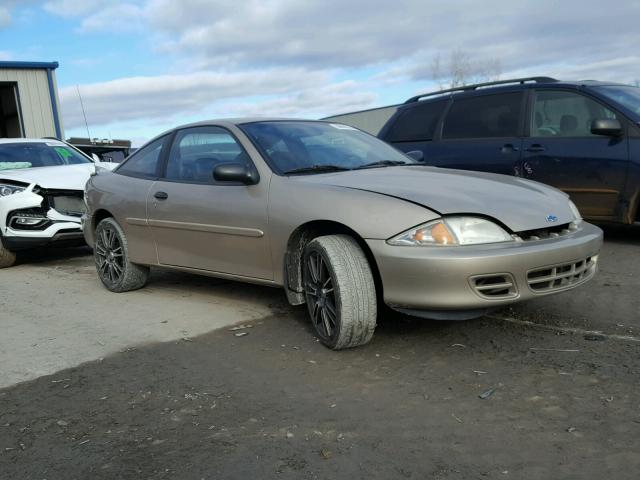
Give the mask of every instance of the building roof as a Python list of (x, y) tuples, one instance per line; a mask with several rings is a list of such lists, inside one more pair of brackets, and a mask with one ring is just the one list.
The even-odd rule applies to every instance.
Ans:
[(55, 61), (53, 62), (40, 62), (18, 61), (0, 61), (0, 68), (13, 69), (37, 69), (54, 70), (59, 67), (59, 63)]

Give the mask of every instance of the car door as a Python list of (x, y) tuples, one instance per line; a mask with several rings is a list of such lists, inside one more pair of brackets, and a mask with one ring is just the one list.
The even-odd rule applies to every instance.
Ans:
[(270, 251), (267, 238), (268, 178), (262, 178), (258, 184), (248, 186), (240, 183), (216, 182), (213, 178), (213, 169), (218, 165), (231, 162), (241, 162), (253, 165), (251, 159), (235, 136), (227, 129), (216, 126), (203, 126), (178, 130), (175, 134), (162, 176), (148, 194), (148, 221), (154, 236), (160, 264), (217, 272), (262, 279), (273, 279)]
[(436, 166), (513, 175), (519, 175), (522, 136), (524, 121), (525, 96), (522, 90), (509, 92), (477, 95), (457, 98), (454, 94), (453, 102), (445, 115), (442, 127), (441, 140), (433, 143), (427, 163)]
[(170, 135), (165, 135), (147, 144), (132, 155), (115, 170), (120, 177), (118, 182), (113, 182), (113, 191), (101, 193), (111, 198), (105, 203), (117, 205), (116, 210), (112, 212), (125, 232), (127, 239), (130, 258), (134, 262), (149, 264), (157, 264), (157, 255), (152, 233), (147, 223), (147, 196), (152, 189), (160, 173), (161, 161), (163, 154), (170, 145)]
[(541, 89), (534, 92), (529, 123), (529, 137), (523, 142), (523, 176), (554, 186), (568, 193), (583, 215), (588, 218), (613, 219), (620, 206), (620, 199), (624, 188), (628, 162), (628, 141), (626, 136), (611, 137), (591, 134), (591, 124), (595, 119), (606, 118), (610, 119), (617, 118), (624, 126), (624, 118), (598, 101), (579, 92), (567, 90)]

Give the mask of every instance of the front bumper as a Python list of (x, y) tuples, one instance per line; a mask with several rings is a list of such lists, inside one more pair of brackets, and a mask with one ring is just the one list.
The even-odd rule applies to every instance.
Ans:
[[(545, 240), (459, 247), (418, 247), (389, 245), (383, 240), (366, 240), (376, 260), (383, 284), (384, 300), (389, 307), (420, 315), (419, 311), (434, 312), (459, 311), (477, 312), (570, 289), (587, 281), (595, 274), (598, 254), (602, 244), (602, 231), (596, 226), (583, 222), (580, 229), (566, 236)], [(481, 285), (484, 281), (495, 282), (497, 288), (491, 289)]]
[[(42, 191), (34, 194), (34, 185), (30, 185), (27, 189), (21, 192), (0, 198), (0, 234), (4, 246), (13, 251), (53, 245), (84, 245), (84, 238), (82, 233), (80, 216), (73, 214), (62, 213), (54, 208), (59, 198), (69, 196), (74, 196), (75, 191), (69, 193), (65, 191)], [(22, 217), (42, 219), (40, 224), (28, 226), (20, 223), (17, 217)]]

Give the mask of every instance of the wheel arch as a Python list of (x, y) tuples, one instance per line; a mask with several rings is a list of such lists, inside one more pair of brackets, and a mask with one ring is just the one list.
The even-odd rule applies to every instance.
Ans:
[(373, 274), (377, 296), (382, 299), (382, 285), (381, 278), (375, 257), (364, 239), (355, 231), (342, 223), (330, 220), (313, 220), (298, 226), (289, 237), (284, 258), (284, 277), (285, 289), (289, 302), (293, 305), (299, 305), (305, 303), (302, 281), (302, 255), (307, 244), (312, 240), (320, 236), (341, 234), (352, 236), (364, 252)]
[(113, 218), (114, 216), (112, 213), (105, 209), (99, 209), (94, 213), (93, 218), (92, 227), (92, 231), (95, 232), (99, 223), (106, 218)]

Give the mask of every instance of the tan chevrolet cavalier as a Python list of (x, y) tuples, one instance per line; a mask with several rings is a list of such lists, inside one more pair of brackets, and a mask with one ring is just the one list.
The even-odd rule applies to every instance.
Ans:
[(602, 230), (581, 220), (579, 212), (564, 193), (544, 185), (514, 177), (427, 167), (373, 137), (346, 125), (318, 121), (242, 119), (200, 122), (170, 130), (146, 144), (112, 172), (102, 170), (88, 180), (85, 195), (88, 210), (82, 221), (86, 240), (94, 249), (98, 275), (109, 291), (122, 292), (145, 286), (150, 265), (284, 288), (292, 305), (306, 303), (317, 335), (329, 348), (340, 349), (365, 344), (371, 339), (376, 325), (378, 299), (400, 312), (433, 319), (463, 319), (477, 317), (495, 307), (572, 289), (593, 277), (602, 241)]

